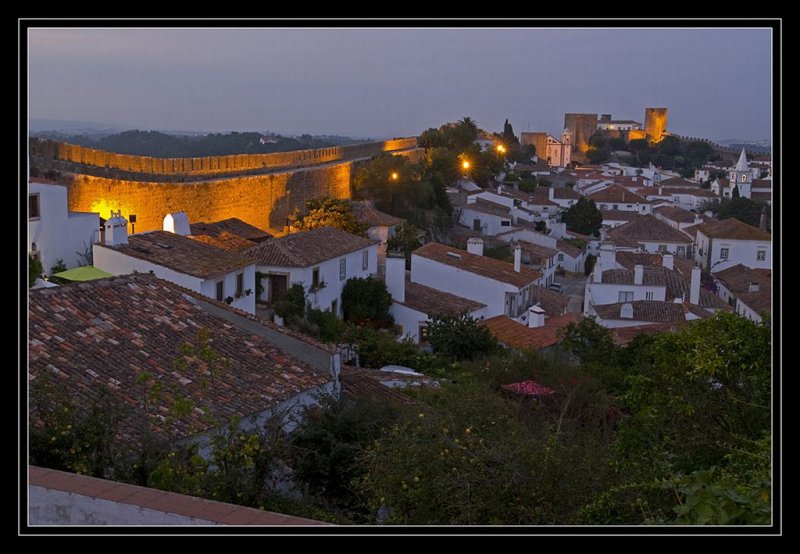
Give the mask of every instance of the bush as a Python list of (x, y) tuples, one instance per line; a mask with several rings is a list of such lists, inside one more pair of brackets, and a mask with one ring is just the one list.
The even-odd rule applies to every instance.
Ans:
[(41, 262), (37, 259), (32, 256), (29, 256), (29, 288), (35, 284), (36, 279), (40, 277), (43, 272), (43, 268)]
[(331, 343), (339, 342), (346, 329), (346, 324), (341, 320), (333, 312), (308, 308), (306, 317), (309, 327), (305, 330), (320, 340)]
[(586, 276), (590, 275), (593, 269), (596, 262), (596, 257), (592, 254), (587, 254), (585, 261), (585, 267), (584, 272)]
[(294, 283), (287, 291), (283, 298), (275, 303), (275, 313), (286, 321), (303, 319), (306, 308), (306, 304), (305, 291), (301, 283)]
[(498, 347), (497, 341), (485, 327), (479, 326), (474, 318), (465, 313), (457, 317), (433, 315), (428, 325), (430, 343), (433, 347), (435, 352), (456, 360), (473, 359), (480, 355), (490, 353)]
[(64, 259), (58, 259), (55, 265), (51, 267), (51, 271), (50, 272), (51, 275), (57, 273), (62, 272), (67, 270), (67, 268), (63, 260)]
[(347, 281), (342, 292), (342, 307), (345, 320), (355, 324), (368, 324), (379, 327), (392, 326), (393, 318), (389, 312), (392, 302), (391, 296), (387, 290), (384, 282), (369, 277), (367, 278), (352, 278)]

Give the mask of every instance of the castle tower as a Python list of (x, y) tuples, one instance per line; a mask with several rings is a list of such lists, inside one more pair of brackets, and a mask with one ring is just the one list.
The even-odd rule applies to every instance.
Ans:
[(650, 142), (659, 142), (667, 131), (667, 108), (646, 108), (645, 113), (645, 130), (647, 138)]
[(565, 128), (562, 134), (561, 139), (561, 167), (567, 167), (571, 160), (572, 139), (572, 135), (571, 131), (567, 128)]
[(590, 114), (570, 113), (566, 113), (565, 118), (564, 127), (570, 129), (573, 134), (572, 136), (573, 152), (585, 153), (588, 149), (588, 142), (592, 135), (596, 132), (598, 119), (596, 113)]
[(736, 165), (732, 168), (729, 175), (731, 186), (737, 186), (741, 197), (747, 198), (751, 198), (751, 173), (746, 155), (745, 148), (743, 147)]

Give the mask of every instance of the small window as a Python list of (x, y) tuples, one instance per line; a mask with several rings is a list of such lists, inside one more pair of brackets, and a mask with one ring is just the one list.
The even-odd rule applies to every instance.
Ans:
[(747, 176), (748, 175), (744, 174), (741, 177), (741, 182), (743, 183), (747, 182)]
[(729, 256), (729, 248), (721, 248), (720, 251), (720, 258), (724, 260), (727, 260)]
[(662, 244), (658, 245), (658, 252), (663, 252), (661, 253), (667, 252), (667, 246)]
[(428, 329), (427, 325), (419, 325), (418, 335), (420, 344), (427, 344), (429, 339)]
[(648, 291), (647, 293), (646, 291), (645, 298), (647, 300), (653, 300), (654, 296), (654, 294), (652, 291)]
[(315, 289), (319, 287), (320, 283), (319, 272), (319, 268), (317, 267), (312, 270), (312, 288), (314, 288)]
[(617, 210), (618, 208), (618, 204), (614, 204), (612, 207), (612, 209)]
[(222, 301), (224, 297), (224, 282), (219, 280), (216, 284), (216, 298), (218, 301)]
[(618, 297), (618, 302), (629, 302), (633, 301), (634, 293), (631, 291), (620, 291)]
[(366, 250), (362, 252), (362, 270), (365, 270), (364, 271), (368, 270), (369, 264), (369, 252), (370, 251)]
[(346, 258), (342, 258), (340, 261), (339, 273), (339, 277), (340, 281), (342, 281), (346, 279)]
[(758, 250), (757, 253), (757, 261), (765, 261), (766, 255), (766, 250)]
[(40, 218), (40, 198), (38, 193), (36, 194), (29, 194), (29, 219)]
[(547, 212), (549, 210), (547, 206), (545, 206), (541, 209), (545, 212)]
[(243, 273), (238, 273), (236, 277), (236, 297), (240, 297), (243, 295), (244, 285), (244, 277)]
[(330, 312), (338, 316), (338, 299), (334, 299), (331, 303)]
[(563, 253), (559, 253), (558, 256), (558, 260), (559, 262), (563, 262), (564, 260), (564, 255)]
[(512, 223), (508, 220), (502, 220), (500, 224), (503, 227), (509, 227), (511, 224)]

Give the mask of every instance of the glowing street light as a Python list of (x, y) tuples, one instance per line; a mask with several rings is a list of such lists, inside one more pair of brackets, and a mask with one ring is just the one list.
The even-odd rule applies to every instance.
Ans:
[(469, 161), (466, 161), (466, 160), (462, 162), (462, 165), (463, 169), (468, 170), (470, 166), (470, 165)]
[(399, 176), (397, 172), (392, 172), (391, 175), (391, 179), (395, 181), (397, 181), (399, 177)]
[(501, 144), (496, 147), (498, 153), (503, 154), (506, 152), (506, 149), (504, 145)]

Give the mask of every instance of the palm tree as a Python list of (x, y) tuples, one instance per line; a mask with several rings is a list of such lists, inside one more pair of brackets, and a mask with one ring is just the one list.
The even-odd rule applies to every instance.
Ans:
[(460, 126), (464, 127), (464, 128), (469, 130), (470, 133), (475, 139), (478, 135), (479, 129), (476, 123), (472, 118), (465, 116), (458, 122)]

